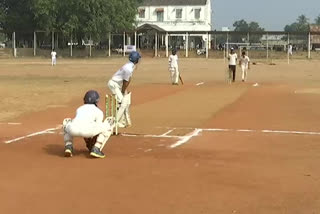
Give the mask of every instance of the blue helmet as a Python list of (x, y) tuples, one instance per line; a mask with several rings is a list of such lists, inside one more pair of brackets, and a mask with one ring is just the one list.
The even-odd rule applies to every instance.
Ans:
[(129, 60), (135, 64), (137, 64), (138, 63), (140, 58), (141, 58), (141, 56), (138, 52), (134, 51), (132, 52), (131, 52), (129, 56)]
[(97, 91), (93, 90), (90, 90), (87, 92), (86, 93), (83, 99), (84, 99), (84, 104), (93, 104), (97, 106), (97, 104), (99, 101), (100, 96), (99, 95)]

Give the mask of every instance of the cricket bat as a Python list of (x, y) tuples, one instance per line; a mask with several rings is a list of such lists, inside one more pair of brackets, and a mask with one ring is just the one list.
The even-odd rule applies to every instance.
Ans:
[(179, 73), (179, 78), (183, 86), (184, 83), (182, 78), (180, 74)]

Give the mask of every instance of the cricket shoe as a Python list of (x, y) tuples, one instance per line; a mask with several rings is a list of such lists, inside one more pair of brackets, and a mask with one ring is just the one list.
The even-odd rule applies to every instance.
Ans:
[(71, 145), (66, 145), (65, 148), (65, 157), (72, 157), (73, 150), (73, 146)]
[(90, 154), (92, 156), (98, 158), (105, 158), (105, 156), (103, 152), (101, 151), (100, 150), (98, 147), (94, 146), (91, 151)]

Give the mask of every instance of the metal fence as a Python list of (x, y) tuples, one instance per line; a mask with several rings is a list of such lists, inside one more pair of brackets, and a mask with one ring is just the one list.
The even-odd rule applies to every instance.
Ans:
[(180, 57), (191, 57), (206, 58), (227, 59), (231, 46), (239, 55), (243, 50), (248, 54), (251, 59), (270, 61), (280, 59), (287, 59), (288, 63), (292, 59), (320, 59), (320, 53), (319, 44), (313, 42), (313, 37), (320, 37), (320, 33), (289, 33), (277, 31), (259, 32), (236, 32), (232, 31), (224, 32), (220, 31), (200, 32), (162, 32), (155, 30), (148, 30), (150, 31), (136, 32), (110, 33), (99, 39), (92, 39), (90, 36), (82, 37), (71, 36), (67, 37), (59, 32), (50, 32), (38, 31), (29, 33), (21, 32), (8, 32), (0, 31), (0, 57), (30, 57), (34, 56), (45, 57), (50, 57), (51, 50), (55, 49), (59, 57), (111, 57), (124, 56), (136, 48), (143, 53), (144, 56), (157, 57), (168, 57), (172, 49), (177, 49)]

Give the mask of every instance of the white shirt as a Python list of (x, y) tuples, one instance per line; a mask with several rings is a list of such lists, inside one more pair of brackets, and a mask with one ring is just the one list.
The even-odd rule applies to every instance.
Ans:
[(288, 50), (289, 53), (292, 54), (293, 46), (291, 45), (289, 45)]
[(135, 68), (135, 67), (134, 63), (130, 62), (128, 62), (122, 67), (113, 75), (112, 80), (121, 84), (122, 84), (123, 80), (129, 81), (129, 80), (132, 76), (133, 72)]
[(248, 67), (248, 65), (250, 61), (249, 57), (247, 56), (243, 56), (245, 57), (241, 56), (240, 59), (241, 66), (242, 64), (243, 66)]
[(170, 55), (169, 58), (169, 68), (178, 68), (178, 56), (176, 55)]
[(75, 118), (71, 121), (74, 123), (78, 123), (83, 124), (83, 123), (87, 124), (95, 122), (103, 122), (103, 118), (104, 116), (102, 111), (97, 107), (93, 104), (85, 104), (81, 106), (76, 110), (76, 114)]
[(51, 54), (52, 58), (56, 58), (57, 53), (54, 51), (52, 51)]
[(229, 54), (229, 65), (236, 65), (237, 58), (237, 54), (235, 53), (231, 54)]

